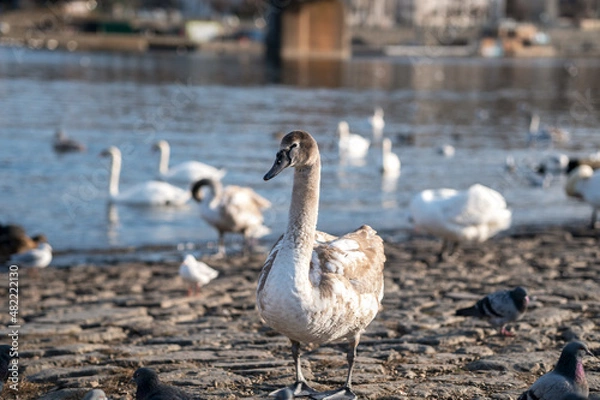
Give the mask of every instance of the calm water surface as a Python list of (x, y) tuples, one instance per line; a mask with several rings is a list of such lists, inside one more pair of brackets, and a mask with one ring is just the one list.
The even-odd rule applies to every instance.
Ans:
[[(159, 245), (171, 246), (204, 243), (216, 239), (216, 232), (200, 219), (197, 203), (178, 209), (142, 209), (123, 206), (107, 207), (108, 160), (97, 155), (110, 144), (120, 147), (124, 154), (121, 189), (156, 177), (159, 156), (150, 147), (159, 138), (171, 143), (171, 165), (193, 159), (229, 170), (223, 183), (250, 186), (275, 204), (266, 214), (266, 222), (274, 231), (267, 242), (284, 231), (292, 177), (289, 171), (266, 183), (261, 178), (270, 167), (278, 147), (277, 133), (303, 128), (315, 136), (321, 148), (323, 164), (319, 229), (340, 234), (367, 222), (378, 230), (410, 233), (406, 209), (411, 197), (420, 190), (439, 187), (465, 188), (478, 181), (502, 192), (513, 210), (514, 224), (553, 223), (579, 218), (585, 224), (592, 209), (563, 195), (564, 178), (557, 178), (546, 188), (532, 186), (526, 177), (505, 172), (504, 161), (511, 154), (521, 167), (535, 162), (554, 150), (580, 156), (600, 149), (598, 126), (600, 60), (587, 59), (567, 60), (510, 60), (410, 58), (357, 58), (347, 62), (288, 63), (277, 72), (264, 67), (262, 60), (244, 56), (232, 57), (154, 53), (140, 55), (45, 52), (0, 48), (0, 149), (1, 221), (22, 224), (30, 234), (44, 232), (55, 249), (59, 252)], [(373, 147), (362, 166), (340, 162), (337, 152), (336, 129), (339, 120), (348, 120), (352, 131), (370, 137), (367, 119), (377, 104), (385, 109), (386, 130), (402, 163), (402, 174), (397, 181), (382, 180), (379, 173), (379, 148)], [(551, 149), (527, 149), (528, 109), (540, 113), (542, 123), (561, 126), (571, 131), (571, 141)], [(58, 126), (88, 146), (87, 153), (58, 155), (52, 151), (52, 138)], [(454, 158), (442, 158), (435, 149), (446, 142), (457, 148)]]

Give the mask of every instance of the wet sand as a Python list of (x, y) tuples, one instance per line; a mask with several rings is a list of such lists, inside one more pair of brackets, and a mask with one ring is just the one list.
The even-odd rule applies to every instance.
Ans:
[[(353, 380), (355, 393), (362, 399), (516, 399), (535, 379), (552, 368), (565, 342), (573, 338), (584, 339), (597, 357), (584, 360), (592, 397), (600, 394), (600, 248), (597, 243), (600, 233), (581, 226), (520, 228), (482, 244), (465, 246), (449, 261), (438, 262), (436, 256), (441, 243), (433, 238), (416, 236), (401, 242), (386, 241), (385, 293), (382, 310), (363, 335)], [(186, 297), (186, 287), (178, 276), (178, 263), (126, 263), (45, 269), (36, 277), (19, 270), (19, 393), (5, 386), (1, 399), (29, 399), (79, 399), (91, 388), (100, 387), (113, 399), (134, 399), (135, 386), (129, 381), (134, 370), (142, 365), (156, 369), (163, 381), (185, 389), (199, 399), (265, 398), (270, 391), (293, 382), (293, 367), (288, 340), (262, 324), (255, 307), (255, 284), (266, 254), (256, 254), (248, 258), (238, 256), (207, 262), (221, 273), (196, 297)], [(485, 322), (454, 316), (454, 310), (471, 304), (484, 294), (521, 285), (537, 298), (521, 320), (508, 326), (517, 337), (502, 337)], [(342, 384), (346, 373), (345, 343), (336, 343), (319, 347), (303, 347), (302, 357), (305, 376), (317, 390), (332, 389)], [(8, 299), (8, 272), (1, 273), (0, 297)], [(3, 312), (0, 316), (6, 343), (10, 316)]]

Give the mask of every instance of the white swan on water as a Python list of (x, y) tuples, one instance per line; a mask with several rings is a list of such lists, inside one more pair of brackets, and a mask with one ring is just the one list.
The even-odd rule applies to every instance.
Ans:
[(119, 182), (122, 160), (121, 152), (117, 147), (112, 146), (102, 152), (100, 155), (111, 158), (111, 162), (109, 184), (109, 202), (138, 206), (180, 206), (185, 204), (191, 197), (189, 192), (165, 182), (155, 181), (149, 181), (135, 185), (121, 192), (119, 190)]
[(204, 163), (196, 161), (188, 161), (169, 167), (170, 153), (170, 148), (169, 143), (165, 140), (160, 140), (154, 144), (153, 149), (160, 152), (159, 167), (159, 178), (171, 182), (178, 184), (183, 184), (188, 185), (200, 179), (210, 179), (221, 180), (226, 173), (226, 170), (216, 168)]

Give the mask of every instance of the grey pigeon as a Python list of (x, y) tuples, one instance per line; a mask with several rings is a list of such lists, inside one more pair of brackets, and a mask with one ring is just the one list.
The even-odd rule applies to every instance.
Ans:
[(99, 389), (94, 389), (86, 393), (82, 400), (108, 400), (108, 398), (103, 390)]
[(500, 328), (500, 333), (505, 336), (514, 336), (514, 334), (505, 329), (505, 325), (520, 318), (526, 310), (530, 300), (524, 287), (518, 287), (512, 290), (497, 291), (486, 296), (481, 299), (474, 305), (470, 307), (457, 310), (455, 315), (462, 316), (471, 316), (488, 320), (493, 327)]
[(137, 383), (136, 400), (192, 400), (192, 397), (180, 389), (175, 387), (164, 384), (160, 382), (158, 376), (155, 371), (149, 368), (139, 368), (134, 372), (133, 379)]
[(1, 392), (6, 381), (9, 375), (9, 365), (12, 358), (10, 354), (12, 347), (9, 345), (0, 345), (0, 392)]
[(588, 385), (582, 363), (583, 354), (593, 355), (585, 343), (578, 341), (572, 341), (565, 346), (557, 363), (553, 370), (538, 378), (528, 390), (522, 393), (518, 400), (536, 400), (573, 399), (579, 397), (565, 397), (569, 395), (577, 395), (586, 400), (589, 394)]
[(588, 397), (574, 393), (570, 393), (560, 398), (560, 400), (588, 400)]

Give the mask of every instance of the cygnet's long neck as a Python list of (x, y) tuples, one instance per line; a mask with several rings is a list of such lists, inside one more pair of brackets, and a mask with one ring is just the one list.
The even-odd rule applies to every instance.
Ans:
[(296, 168), (294, 174), (294, 179), (287, 231), (286, 230), (285, 236), (292, 241), (296, 250), (300, 252), (299, 256), (305, 256), (309, 258), (313, 248), (318, 216), (319, 197), (320, 187), (320, 159), (318, 155), (312, 164)]
[(168, 144), (164, 143), (162, 143), (159, 147), (160, 152), (159, 171), (160, 174), (165, 174), (168, 172), (169, 166), (170, 152), (170, 148)]
[(118, 196), (119, 192), (119, 181), (121, 166), (121, 155), (117, 153), (111, 153), (110, 179), (109, 180), (109, 194), (112, 198)]

